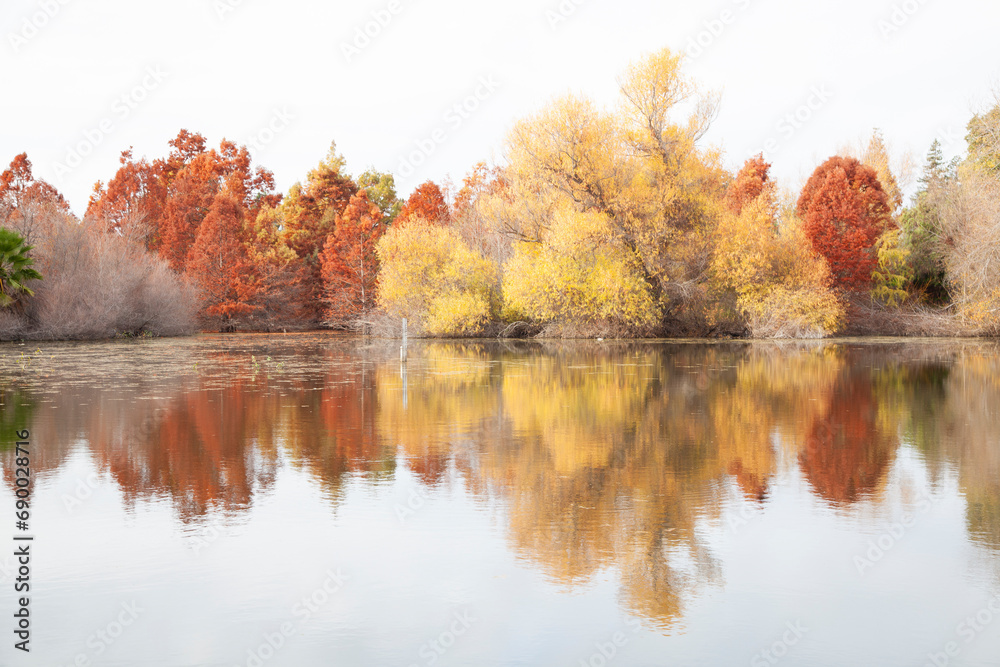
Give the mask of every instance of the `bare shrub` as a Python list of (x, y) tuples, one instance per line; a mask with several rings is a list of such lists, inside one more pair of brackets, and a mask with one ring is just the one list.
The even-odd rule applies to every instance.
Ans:
[[(635, 328), (612, 321), (572, 321), (571, 320), (547, 323), (536, 337), (547, 339), (589, 339), (600, 338), (607, 339), (634, 338), (637, 334)], [(645, 334), (649, 332), (643, 331), (639, 333)]]
[(37, 247), (32, 253), (44, 280), (32, 284), (36, 295), (26, 302), (22, 314), (4, 313), (0, 320), (0, 335), (5, 338), (62, 339), (108, 338), (123, 335), (177, 335), (194, 332), (198, 301), (197, 291), (169, 269), (165, 261), (148, 252), (141, 244), (125, 236), (106, 232), (96, 223), (80, 223), (70, 216), (52, 213), (32, 229)]
[(940, 235), (944, 240), (944, 257), (950, 291), (962, 318), (978, 333), (989, 335), (1000, 335), (1000, 177), (996, 174), (970, 167), (959, 180), (937, 195), (942, 229)]
[(922, 304), (918, 302), (910, 303), (897, 307), (890, 307), (868, 298), (857, 297), (848, 305), (848, 321), (842, 333), (848, 336), (940, 337), (954, 337), (974, 335), (976, 331), (957, 316), (954, 307), (942, 308)]

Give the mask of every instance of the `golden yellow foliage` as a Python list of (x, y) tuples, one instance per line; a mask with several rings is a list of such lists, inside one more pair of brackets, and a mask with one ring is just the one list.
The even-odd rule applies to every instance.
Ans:
[(717, 288), (735, 293), (737, 305), (753, 336), (775, 338), (821, 337), (835, 332), (844, 322), (844, 308), (829, 286), (829, 270), (824, 260), (812, 251), (796, 219), (792, 218), (779, 226), (773, 187), (768, 187), (755, 199), (746, 205), (739, 215), (724, 214), (719, 224), (712, 270)]
[(415, 330), (435, 335), (472, 333), (497, 314), (499, 307), (497, 264), (470, 250), (454, 230), (411, 220), (405, 227), (389, 229), (379, 242), (377, 251), (382, 267), (379, 288), (379, 304), (390, 316), (407, 318), (413, 321)]
[[(699, 149), (698, 143), (715, 114), (716, 97), (699, 95), (696, 86), (681, 74), (682, 57), (664, 49), (631, 65), (619, 80), (622, 104), (612, 113), (579, 96), (565, 96), (515, 125), (507, 140), (506, 190), (482, 201), (481, 213), (494, 221), (493, 228), (517, 241), (538, 245), (517, 247), (505, 269), (510, 307), (536, 318), (586, 324), (603, 319), (642, 329), (660, 323), (669, 308), (672, 320), (683, 320), (704, 294), (714, 226), (720, 209), (725, 178), (717, 151)], [(573, 292), (564, 298), (545, 293), (543, 283), (553, 282)], [(679, 108), (692, 108), (687, 118), (673, 119)], [(607, 290), (610, 295), (582, 294), (581, 290)], [(587, 228), (576, 232), (567, 229), (577, 224)], [(588, 222), (600, 218), (599, 226)]]
[(589, 323), (607, 322), (637, 327), (652, 326), (660, 316), (659, 308), (632, 252), (609, 241), (609, 227), (606, 216), (598, 212), (579, 213), (569, 209), (564, 209), (555, 215), (543, 243), (520, 242), (506, 268), (503, 285), (505, 304), (510, 314), (519, 314), (527, 318), (544, 321), (574, 320)]

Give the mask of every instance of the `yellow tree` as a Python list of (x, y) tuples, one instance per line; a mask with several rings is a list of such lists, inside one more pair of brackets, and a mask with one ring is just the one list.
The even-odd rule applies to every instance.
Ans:
[(584, 213), (565, 209), (554, 217), (545, 243), (519, 243), (507, 267), (504, 283), (504, 297), (509, 316), (542, 321), (578, 322), (612, 334), (619, 327), (636, 329), (649, 328), (656, 324), (660, 315), (659, 306), (643, 276), (639, 261), (633, 250), (611, 241), (608, 216), (595, 211)]
[(474, 333), (499, 313), (498, 268), (496, 263), (469, 249), (455, 230), (412, 217), (405, 226), (390, 228), (378, 242), (377, 253), (382, 268), (379, 277), (379, 305), (392, 316), (409, 318), (416, 329), (433, 335)]
[(861, 153), (859, 160), (864, 164), (874, 169), (885, 193), (890, 209), (895, 213), (903, 204), (903, 195), (896, 176), (893, 171), (889, 149), (880, 130), (875, 129), (872, 134), (867, 145)]
[[(716, 96), (701, 96), (695, 84), (681, 74), (682, 58), (665, 49), (630, 66), (619, 80), (622, 102), (614, 112), (605, 111), (578, 95), (561, 98), (538, 113), (517, 123), (507, 139), (507, 187), (494, 208), (496, 230), (520, 241), (549, 245), (556, 219), (570, 211), (580, 214), (598, 213), (605, 219), (604, 247), (627, 257), (653, 299), (649, 314), (657, 318), (667, 317), (675, 324), (698, 327), (699, 302), (705, 293), (712, 229), (721, 206), (724, 178), (717, 154), (697, 147), (715, 114)], [(529, 277), (509, 272), (509, 288), (528, 293), (537, 287), (514, 284)], [(588, 320), (591, 313), (567, 311), (562, 318)], [(681, 104), (694, 110), (680, 119), (673, 118)]]
[(711, 269), (715, 288), (721, 292), (734, 294), (737, 308), (751, 334), (756, 337), (819, 337), (835, 332), (844, 319), (844, 309), (830, 288), (830, 272), (825, 260), (811, 249), (797, 218), (791, 216), (781, 224), (778, 219), (778, 203), (774, 183), (767, 178), (770, 165), (757, 158), (751, 158), (745, 165), (731, 186), (727, 198), (731, 208), (720, 218)]

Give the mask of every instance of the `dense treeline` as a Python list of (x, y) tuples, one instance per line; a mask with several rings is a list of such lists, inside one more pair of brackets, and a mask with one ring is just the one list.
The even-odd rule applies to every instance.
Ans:
[(770, 337), (818, 337), (841, 333), (942, 334), (1000, 334), (1000, 106), (969, 121), (968, 156), (946, 164), (937, 141), (928, 154), (918, 192), (908, 208), (883, 136), (876, 130), (867, 145), (824, 161), (797, 195), (779, 190), (762, 155), (751, 159), (734, 175), (723, 168), (721, 150), (702, 141), (717, 111), (718, 96), (703, 93), (683, 74), (681, 57), (665, 50), (634, 63), (619, 77), (620, 103), (609, 111), (578, 95), (565, 96), (515, 124), (507, 137), (502, 165), (478, 164), (457, 189), (424, 182), (405, 202), (397, 196), (393, 175), (369, 170), (353, 178), (333, 145), (325, 159), (284, 195), (275, 192), (272, 172), (252, 164), (248, 150), (227, 140), (211, 149), (202, 135), (181, 130), (164, 158), (137, 158), (127, 150), (113, 179), (96, 185), (83, 220), (76, 219), (57, 190), (33, 178), (27, 155), (17, 156), (0, 180), (0, 224), (20, 236), (0, 241), (20, 263), (5, 268), (0, 329), (3, 336), (70, 337), (178, 333), (200, 328), (269, 330), (321, 326), (391, 332), (403, 317), (422, 335), (519, 335), (537, 331), (564, 336), (708, 335)]

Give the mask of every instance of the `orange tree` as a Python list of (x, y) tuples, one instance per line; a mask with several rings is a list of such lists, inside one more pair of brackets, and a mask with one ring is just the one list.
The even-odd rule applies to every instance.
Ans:
[(882, 233), (896, 227), (890, 216), (890, 205), (875, 170), (852, 158), (832, 157), (817, 168), (807, 182), (797, 203), (797, 213), (803, 220), (803, 229), (814, 249), (827, 259), (835, 286), (853, 291), (861, 291), (870, 287), (877, 260), (875, 245)]

